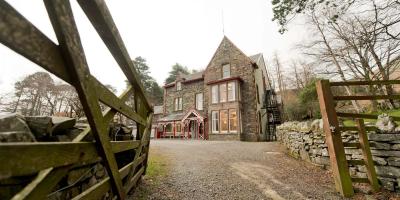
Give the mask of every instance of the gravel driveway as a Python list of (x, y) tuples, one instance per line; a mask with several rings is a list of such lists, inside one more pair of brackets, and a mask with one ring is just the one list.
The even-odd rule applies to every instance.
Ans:
[(257, 143), (230, 141), (192, 141), (170, 140), (151, 140), (151, 148), (168, 160), (168, 171), (156, 190), (152, 191), (148, 199), (271, 199), (341, 199), (340, 195), (335, 192), (333, 180), (328, 172), (310, 164), (291, 158), (284, 153), (284, 149), (277, 143)]

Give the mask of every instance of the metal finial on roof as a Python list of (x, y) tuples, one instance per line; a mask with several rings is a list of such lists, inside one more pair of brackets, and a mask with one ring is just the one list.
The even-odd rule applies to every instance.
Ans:
[(223, 34), (225, 37), (224, 24), (224, 16), (223, 9), (221, 9), (222, 16), (221, 14), (222, 20), (222, 28)]

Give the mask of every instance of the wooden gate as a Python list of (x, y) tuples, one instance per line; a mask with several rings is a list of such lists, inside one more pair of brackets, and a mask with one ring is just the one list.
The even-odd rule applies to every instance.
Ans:
[[(58, 45), (53, 42), (4, 0), (0, 0), (0, 42), (21, 55), (75, 87), (87, 117), (90, 127), (80, 134), (71, 142), (0, 143), (0, 179), (38, 173), (36, 177), (12, 199), (45, 199), (47, 195), (68, 172), (72, 168), (101, 160), (105, 165), (109, 176), (80, 194), (74, 199), (98, 199), (111, 189), (114, 195), (123, 200), (146, 170), (152, 115), (152, 109), (146, 98), (137, 73), (106, 5), (103, 0), (78, 0), (79, 4), (120, 67), (131, 85), (121, 96), (117, 97), (102, 84), (90, 73), (70, 4), (68, 0), (44, 0), (45, 6), (58, 40)], [(138, 132), (135, 140), (127, 141), (110, 141), (108, 134), (109, 130), (109, 123), (117, 112), (136, 122)], [(134, 159), (122, 168), (118, 168), (115, 157), (115, 153), (135, 149)], [(96, 142), (80, 142), (90, 131), (93, 135)], [(99, 101), (110, 107), (105, 113), (101, 113)], [(129, 97), (133, 97), (135, 104), (133, 108), (125, 103)]]
[[(371, 154), (370, 147), (366, 131), (371, 130), (376, 130), (376, 127), (366, 127), (364, 124), (364, 119), (377, 119), (378, 115), (371, 114), (349, 113), (337, 112), (335, 109), (335, 102), (338, 101), (361, 100), (373, 100), (400, 99), (400, 95), (374, 95), (352, 96), (334, 96), (330, 87), (349, 86), (360, 86), (367, 85), (371, 86), (376, 85), (385, 85), (400, 84), (400, 80), (376, 81), (360, 81), (338, 82), (330, 82), (327, 80), (321, 80), (317, 82), (317, 90), (324, 127), (324, 132), (326, 136), (326, 141), (329, 153), (331, 166), (333, 172), (336, 188), (342, 195), (347, 197), (352, 196), (354, 193), (352, 182), (356, 182), (369, 183), (374, 191), (378, 190), (380, 186), (378, 182), (374, 165)], [(350, 177), (348, 166), (349, 164), (356, 165), (365, 165), (367, 172), (367, 178)], [(363, 160), (347, 160), (345, 154), (345, 147), (361, 149), (363, 156)], [(343, 142), (341, 133), (345, 131), (354, 131), (358, 132), (359, 138), (359, 143), (351, 143)], [(356, 126), (340, 126), (338, 118), (354, 119)], [(400, 117), (392, 117), (396, 121), (400, 120)]]

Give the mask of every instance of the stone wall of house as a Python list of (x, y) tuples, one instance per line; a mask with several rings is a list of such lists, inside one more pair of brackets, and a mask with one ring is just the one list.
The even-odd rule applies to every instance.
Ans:
[[(165, 112), (164, 114), (170, 114), (176, 112), (186, 112), (190, 110), (195, 108), (195, 95), (198, 93), (203, 93), (204, 91), (204, 83), (202, 80), (198, 80), (200, 81), (196, 81), (187, 83), (182, 82), (182, 89), (179, 91), (177, 91), (175, 86), (170, 86), (172, 87), (165, 88), (164, 100)], [(183, 110), (181, 111), (174, 111), (175, 106), (174, 104), (175, 98), (180, 98), (178, 97), (182, 97)], [(203, 109), (207, 108), (206, 107), (206, 103), (204, 100), (203, 105)], [(203, 99), (205, 100), (204, 98), (205, 94), (203, 94)]]
[[(257, 121), (256, 96), (254, 72), (254, 68), (250, 59), (231, 42), (228, 38), (224, 37), (224, 38), (207, 67), (205, 71), (204, 82), (206, 83), (213, 81), (222, 79), (222, 65), (229, 63), (231, 67), (231, 77), (235, 77), (239, 76), (243, 81), (239, 87), (241, 95), (240, 97), (240, 114), (239, 119), (241, 119), (242, 129), (240, 137), (241, 140), (250, 141), (259, 141), (259, 135), (257, 131), (258, 125)], [(210, 102), (210, 89), (211, 91), (210, 85), (205, 85), (204, 91), (205, 101)], [(211, 107), (208, 110), (208, 118), (211, 119)], [(223, 108), (223, 104), (219, 104), (222, 108)], [(209, 132), (211, 132), (211, 127), (209, 127)], [(214, 105), (214, 109), (216, 109)]]
[(209, 134), (209, 136), (208, 134), (209, 140), (218, 141), (235, 140), (240, 140), (240, 136), (237, 134)]
[[(277, 135), (278, 141), (282, 143), (288, 150), (288, 153), (292, 156), (312, 163), (320, 166), (328, 170), (330, 163), (328, 150), (325, 141), (325, 136), (322, 130), (322, 120), (314, 120), (316, 121), (296, 122), (286, 122), (278, 127)], [(378, 131), (372, 131), (367, 134), (371, 145), (371, 152), (375, 162), (375, 166), (379, 181), (383, 187), (391, 191), (400, 192), (400, 134), (395, 127), (387, 128), (392, 125), (386, 124), (378, 128)], [(362, 160), (363, 158), (361, 150), (354, 148), (345, 148), (345, 152), (347, 160)], [(365, 166), (359, 165), (357, 166), (349, 165), (349, 170), (352, 177), (367, 177)], [(342, 134), (343, 142), (359, 142), (357, 132), (346, 132)]]
[(267, 78), (267, 73), (265, 64), (263, 56), (260, 54), (258, 54), (254, 56), (253, 57), (257, 58), (256, 63), (258, 67), (254, 70), (254, 74), (256, 85), (256, 89), (258, 89), (258, 98), (256, 107), (257, 109), (257, 118), (260, 123), (259, 125), (260, 129), (259, 132), (261, 133), (260, 138), (261, 141), (266, 141), (267, 137), (267, 127), (268, 115), (264, 113), (267, 111), (262, 109), (263, 105), (263, 98), (265, 94), (265, 91), (269, 88), (269, 84), (267, 81), (266, 76)]
[[(49, 117), (45, 116), (25, 117), (18, 114), (0, 115), (0, 143), (25, 142), (70, 142), (84, 130), (88, 126), (84, 120), (77, 123), (75, 119), (62, 117)], [(98, 183), (108, 176), (106, 170), (101, 161), (99, 161), (76, 167), (70, 170), (59, 182), (47, 197), (49, 199), (71, 199), (83, 191)], [(0, 177), (0, 199), (9, 199), (24, 188), (34, 178), (36, 174), (31, 175), (15, 177)], [(120, 140), (124, 138), (128, 138), (132, 139), (132, 130), (126, 126), (112, 123), (110, 126), (110, 138)], [(130, 151), (116, 153), (117, 163), (119, 167), (126, 165), (129, 161), (133, 159), (134, 152)], [(89, 134), (81, 141), (86, 142), (94, 141), (93, 135)], [(110, 191), (104, 195), (102, 199), (113, 199), (113, 195)]]

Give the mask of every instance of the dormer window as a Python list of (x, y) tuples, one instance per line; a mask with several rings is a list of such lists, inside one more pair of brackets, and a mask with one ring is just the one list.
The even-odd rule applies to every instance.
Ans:
[(176, 85), (176, 90), (179, 91), (183, 88), (182, 87), (181, 82), (177, 82)]
[(229, 78), (231, 74), (230, 73), (230, 64), (224, 64), (222, 67), (222, 78)]

